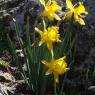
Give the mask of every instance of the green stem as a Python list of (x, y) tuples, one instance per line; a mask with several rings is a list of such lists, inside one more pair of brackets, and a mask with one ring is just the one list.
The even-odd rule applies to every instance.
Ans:
[(54, 53), (52, 48), (51, 52), (52, 56), (52, 61), (54, 58)]
[(37, 16), (35, 20), (33, 27), (32, 25), (33, 38), (33, 44), (34, 42), (33, 51), (33, 59), (32, 57), (33, 63), (33, 71), (35, 75), (34, 74), (34, 79), (35, 91), (35, 95), (38, 95), (38, 81), (37, 83), (38, 78), (37, 65), (36, 67), (37, 59), (36, 50), (35, 39), (36, 41), (35, 34), (35, 27), (37, 24), (39, 16)]
[(56, 88), (56, 82), (54, 80), (54, 95), (57, 95)]
[[(69, 36), (68, 40), (66, 37), (67, 41), (65, 49), (67, 49), (66, 54), (67, 56), (67, 54), (71, 56), (69, 57), (72, 57), (72, 51), (71, 50), (73, 46), (71, 45), (73, 45), (72, 40), (72, 34), (73, 30), (72, 32), (73, 26), (72, 27), (73, 23), (73, 15), (74, 15), (73, 13), (69, 26), (68, 31), (68, 35), (66, 36), (70, 35)], [(67, 72), (64, 77), (64, 79), (62, 85), (61, 90), (59, 95), (63, 95), (63, 93), (64, 83), (67, 77)], [(69, 67), (70, 67), (73, 62), (72, 61), (69, 65)], [(68, 48), (68, 45), (69, 45), (70, 48)], [(69, 44), (67, 43), (71, 43)], [(68, 51), (68, 49), (69, 49), (69, 50)]]
[(95, 77), (95, 67), (94, 65), (93, 77)]
[(28, 85), (29, 87), (29, 83), (26, 76), (24, 71), (23, 71), (18, 57), (15, 51), (15, 48), (8, 34), (7, 33), (7, 37), (9, 45), (11, 49), (11, 51), (15, 61), (16, 62), (19, 69), (21, 73), (21, 74), (25, 81)]

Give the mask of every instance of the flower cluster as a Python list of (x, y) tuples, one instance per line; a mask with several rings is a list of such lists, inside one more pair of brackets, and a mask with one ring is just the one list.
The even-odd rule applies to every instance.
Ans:
[[(58, 76), (67, 72), (70, 69), (67, 66), (67, 64), (65, 60), (65, 56), (58, 59), (55, 59), (54, 56), (53, 47), (53, 43), (57, 42), (61, 42), (60, 37), (59, 31), (59, 27), (57, 26), (52, 26), (46, 27), (46, 22), (45, 24), (44, 18), (46, 17), (51, 21), (53, 21), (55, 19), (59, 21), (61, 20), (61, 17), (56, 14), (58, 13), (55, 13), (59, 10), (60, 12), (62, 8), (60, 7), (62, 6), (59, 6), (56, 0), (40, 0), (40, 4), (44, 6), (44, 9), (41, 15), (41, 16), (43, 20), (44, 25), (44, 29), (43, 31), (36, 27), (35, 28), (36, 32), (40, 34), (40, 38), (39, 45), (40, 46), (43, 44), (45, 44), (50, 51), (52, 55), (52, 58), (50, 62), (46, 61), (47, 60), (42, 60), (42, 63), (46, 66), (47, 70), (45, 74), (46, 75), (53, 74), (54, 76), (54, 81), (56, 82), (60, 81), (59, 80)], [(64, 14), (63, 19), (68, 19), (73, 18), (74, 21), (79, 23), (81, 25), (85, 25), (85, 23), (82, 17), (81, 16), (82, 14), (87, 15), (88, 13), (85, 8), (83, 4), (80, 2), (79, 1), (78, 6), (74, 5), (73, 7), (73, 5), (71, 1), (72, 0), (66, 0), (67, 10), (65, 13), (65, 16)]]

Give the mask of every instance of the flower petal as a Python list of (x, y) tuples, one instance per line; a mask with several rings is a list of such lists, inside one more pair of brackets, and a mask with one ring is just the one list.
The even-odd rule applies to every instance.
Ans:
[(85, 23), (83, 19), (78, 16), (73, 17), (75, 18), (75, 22), (76, 21), (81, 25), (85, 25)]
[(67, 57), (65, 56), (63, 57), (62, 57), (56, 60), (56, 61), (60, 61), (65, 59)]
[(48, 65), (48, 62), (44, 60), (41, 61), (41, 62), (46, 65), (47, 63)]
[(40, 2), (45, 8), (45, 0), (40, 0)]
[(75, 13), (77, 13), (79, 15), (85, 13), (83, 14), (88, 14), (88, 13), (85, 8), (83, 4), (80, 2), (78, 7), (75, 9)]
[(39, 28), (35, 27), (36, 32), (38, 32), (41, 36), (42, 32)]
[(41, 41), (39, 41), (39, 46), (40, 46), (44, 43), (41, 39)]
[(74, 11), (70, 11), (65, 14), (63, 19), (66, 19), (64, 18), (68, 19), (72, 18), (73, 12)]
[(49, 75), (53, 73), (52, 72), (50, 69), (48, 69), (45, 74), (45, 75)]
[(71, 10), (74, 10), (74, 7), (71, 1), (72, 0), (66, 0), (67, 7)]
[(60, 21), (61, 19), (58, 15), (54, 13), (53, 16), (56, 20)]
[(48, 0), (47, 4), (46, 2), (46, 6), (50, 6), (51, 4), (51, 0)]

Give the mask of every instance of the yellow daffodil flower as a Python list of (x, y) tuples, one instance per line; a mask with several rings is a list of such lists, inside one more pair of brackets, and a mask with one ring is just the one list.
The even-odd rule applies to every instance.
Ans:
[[(40, 34), (41, 38), (41, 39), (39, 43), (39, 46), (43, 44), (43, 43), (46, 44), (48, 49), (52, 52), (52, 57), (53, 55), (53, 43), (56, 42), (60, 42), (62, 41), (58, 38), (60, 38), (59, 31), (58, 32), (59, 28), (56, 26), (50, 26), (52, 27), (48, 27), (46, 30), (46, 27), (44, 27), (44, 31), (39, 30), (36, 26), (35, 30)], [(44, 25), (45, 26), (45, 22)]]
[(59, 75), (63, 74), (69, 70), (69, 68), (67, 68), (67, 64), (64, 59), (66, 58), (64, 57), (58, 59), (57, 60), (53, 59), (49, 62), (48, 62), (44, 60), (41, 62), (48, 68), (45, 74), (46, 75), (48, 75), (53, 74), (54, 76), (54, 80), (57, 84), (59, 81)]
[(52, 20), (56, 19), (57, 20), (61, 20), (59, 16), (55, 13), (57, 10), (61, 10), (61, 8), (57, 3), (55, 0), (48, 0), (48, 2), (45, 1), (47, 0), (40, 0), (40, 3), (44, 6), (44, 10), (42, 14), (42, 17), (48, 17), (48, 19)]
[(79, 1), (79, 6), (76, 7), (74, 6), (73, 5), (71, 1), (72, 0), (66, 0), (67, 7), (70, 11), (65, 14), (64, 18), (70, 19), (73, 15), (74, 20), (80, 24), (81, 25), (85, 25), (85, 23), (83, 19), (81, 18), (81, 14), (83, 14), (87, 15), (88, 13), (85, 8), (83, 4), (80, 2)]

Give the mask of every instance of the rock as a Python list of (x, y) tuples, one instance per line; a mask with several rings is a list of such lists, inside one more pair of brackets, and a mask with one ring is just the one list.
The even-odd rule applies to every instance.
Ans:
[(3, 95), (9, 95), (9, 91), (12, 95), (14, 95), (14, 92), (15, 88), (11, 87), (10, 87), (7, 85), (0, 83), (0, 94)]
[(88, 89), (88, 95), (95, 95), (95, 86), (90, 86)]
[(7, 81), (15, 81), (14, 75), (13, 77), (10, 73), (0, 71), (0, 82), (3, 78), (3, 82), (4, 80)]
[[(6, 22), (7, 24), (7, 26), (11, 26), (12, 29), (14, 27), (12, 22), (13, 18), (15, 18), (21, 27), (24, 23), (24, 19), (26, 19), (24, 17), (26, 12), (28, 12), (32, 15), (34, 16), (34, 14), (36, 15), (41, 12), (38, 12), (39, 11), (40, 8), (38, 4), (37, 0), (36, 1), (32, 0), (1, 0), (0, 3), (0, 10), (1, 8), (0, 13), (0, 26), (2, 26), (6, 27)], [(34, 12), (35, 11), (33, 10), (38, 10), (36, 13), (36, 11)], [(35, 9), (33, 9), (34, 7)]]
[(91, 86), (87, 89), (89, 90), (93, 90), (95, 93), (95, 86)]

